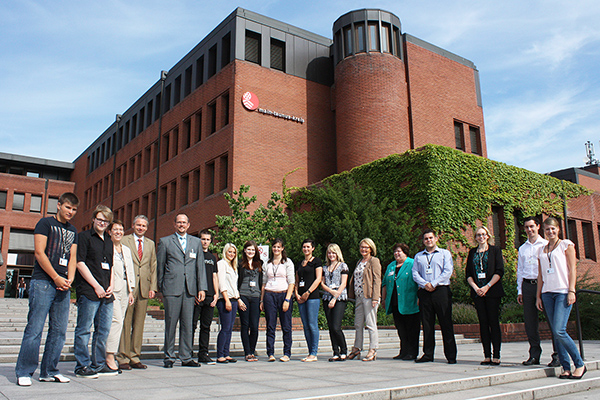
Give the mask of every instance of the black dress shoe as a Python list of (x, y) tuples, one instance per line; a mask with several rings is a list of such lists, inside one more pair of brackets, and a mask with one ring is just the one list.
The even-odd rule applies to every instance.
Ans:
[(395, 360), (400, 360), (404, 358), (405, 356), (401, 354), (399, 354), (395, 356), (392, 358)]
[(455, 359), (449, 359), (451, 360), (447, 360), (448, 364), (456, 364), (457, 362), (457, 360)]
[(174, 365), (173, 361), (164, 361), (164, 363), (163, 367), (166, 368), (173, 368), (173, 363)]
[(423, 355), (423, 356), (415, 360), (416, 363), (433, 362), (433, 358), (428, 356)]
[(406, 355), (402, 357), (401, 360), (407, 361), (411, 361), (416, 359), (417, 358), (416, 355)]
[(539, 359), (534, 358), (530, 358), (527, 360), (522, 362), (522, 364), (528, 366), (535, 365), (539, 365), (540, 363)]
[(190, 361), (182, 362), (182, 366), (187, 367), (200, 367), (201, 365), (201, 364), (194, 360), (188, 360)]
[(560, 367), (561, 365), (559, 360), (557, 359), (552, 359), (552, 361), (546, 365), (549, 367)]

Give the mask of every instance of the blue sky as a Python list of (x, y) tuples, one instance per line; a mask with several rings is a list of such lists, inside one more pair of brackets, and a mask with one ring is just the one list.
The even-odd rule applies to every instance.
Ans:
[(402, 30), (473, 61), (480, 72), (489, 158), (542, 173), (584, 164), (586, 140), (592, 141), (600, 157), (600, 3), (596, 0), (491, 1), (485, 0), (337, 1), (291, 0), (239, 1), (173, 0), (169, 1), (3, 0), (0, 6), (0, 151), (67, 161), (72, 161), (125, 110), (159, 79), (160, 71), (169, 69), (234, 9), (239, 6), (328, 37), (334, 21), (348, 11), (367, 7), (385, 9), (397, 15), (402, 23)]

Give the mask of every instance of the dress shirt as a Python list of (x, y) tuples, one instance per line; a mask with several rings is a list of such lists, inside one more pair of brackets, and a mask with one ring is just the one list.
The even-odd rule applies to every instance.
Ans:
[(237, 285), (238, 279), (238, 273), (226, 260), (222, 259), (217, 262), (218, 275), (219, 287), (219, 299), (223, 298), (222, 292), (226, 291), (229, 299), (239, 299), (240, 296)]
[(415, 255), (412, 271), (413, 279), (420, 288), (425, 288), (426, 283), (431, 283), (434, 288), (440, 285), (445, 286), (450, 285), (450, 278), (453, 272), (453, 262), (451, 253), (447, 249), (442, 249), (437, 247), (430, 253), (424, 250)]
[[(134, 232), (133, 236), (135, 244), (135, 251), (137, 252), (138, 247), (141, 243), (142, 250), (143, 253), (144, 245), (144, 237), (138, 237)], [(141, 242), (140, 241), (141, 239)]]
[(537, 256), (541, 248), (542, 248), (549, 242), (540, 236), (538, 236), (537, 240), (532, 243), (528, 240), (519, 248), (518, 253), (517, 278), (517, 287), (518, 295), (522, 295), (522, 285), (523, 279), (537, 279), (538, 275), (538, 258)]

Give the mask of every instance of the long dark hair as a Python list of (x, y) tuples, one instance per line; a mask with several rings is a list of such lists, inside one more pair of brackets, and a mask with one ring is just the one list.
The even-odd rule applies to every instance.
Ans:
[[(250, 270), (250, 264), (252, 265), (253, 269), (259, 271), (257, 272), (262, 273), (262, 262), (260, 258), (260, 255), (258, 247), (255, 241), (249, 240), (243, 245), (242, 260), (241, 267)], [(245, 250), (250, 247), (253, 247), (255, 250), (255, 254), (251, 261), (249, 260), (245, 252)]]
[[(280, 243), (283, 248), (281, 255), (282, 257), (281, 261), (284, 262), (288, 261), (287, 260), (287, 253), (286, 253), (284, 244), (283, 239), (279, 238), (277, 238), (272, 242), (271, 246), (272, 248), (275, 244)], [(269, 262), (272, 262), (273, 260), (274, 255), (272, 251), (271, 250), (271, 255), (269, 259)]]

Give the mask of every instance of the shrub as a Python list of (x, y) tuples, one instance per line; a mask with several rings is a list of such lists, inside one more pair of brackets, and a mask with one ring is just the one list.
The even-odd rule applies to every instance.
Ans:
[(452, 313), (452, 317), (454, 324), (477, 324), (479, 323), (475, 307), (469, 304), (459, 303), (453, 305)]
[(523, 306), (515, 302), (511, 302), (504, 305), (501, 310), (500, 315), (500, 323), (519, 323), (524, 322), (523, 311)]

